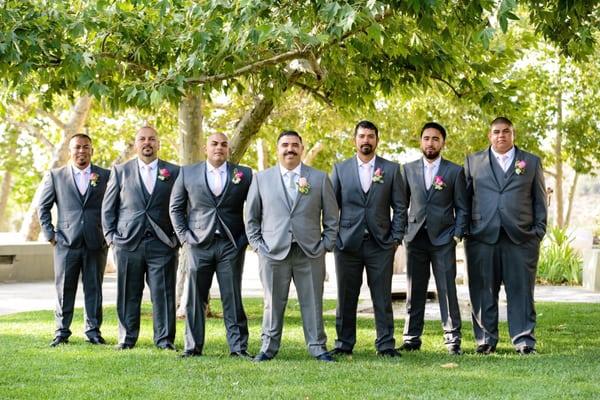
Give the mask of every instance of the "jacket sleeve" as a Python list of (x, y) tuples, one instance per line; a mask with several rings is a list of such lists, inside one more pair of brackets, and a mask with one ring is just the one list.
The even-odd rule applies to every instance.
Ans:
[(407, 195), (405, 183), (402, 177), (402, 169), (399, 164), (395, 164), (396, 166), (393, 177), (391, 192), (391, 205), (393, 212), (391, 230), (393, 240), (398, 243), (402, 242), (405, 232), (407, 224), (407, 210), (408, 206), (407, 201)]
[(534, 227), (536, 234), (540, 240), (545, 236), (547, 224), (547, 197), (541, 160), (538, 157), (537, 161), (535, 175), (533, 182), (532, 193), (532, 203), (534, 218)]
[(461, 238), (465, 236), (470, 210), (469, 203), (467, 199), (467, 193), (465, 175), (463, 168), (459, 168), (458, 172), (455, 177), (453, 197), (454, 201), (455, 223), (454, 236)]
[(184, 182), (184, 170), (183, 167), (180, 171), (172, 189), (169, 206), (170, 218), (174, 229), (181, 243), (185, 243), (186, 239), (186, 233), (188, 229), (187, 219), (188, 195)]
[(120, 186), (118, 168), (114, 166), (111, 172), (102, 204), (102, 223), (103, 231), (106, 241), (109, 246), (112, 244), (114, 234), (117, 230), (118, 217), (120, 204)]
[(322, 196), (322, 226), (323, 224), (322, 240), (326, 251), (332, 251), (335, 244), (339, 226), (339, 208), (333, 186), (328, 176), (324, 174), (321, 194)]
[(51, 211), (56, 199), (56, 195), (54, 187), (54, 177), (51, 171), (49, 171), (44, 178), (41, 186), (38, 207), (38, 216), (43, 235), (47, 241), (51, 241), (55, 236), (54, 224), (52, 224), (52, 218)]
[(257, 176), (254, 176), (251, 183), (246, 201), (245, 209), (246, 219), (246, 226), (245, 226), (247, 238), (250, 245), (254, 251), (259, 251), (260, 245), (264, 243), (262, 236), (261, 226), (262, 222), (262, 200), (260, 197), (259, 184), (259, 180)]

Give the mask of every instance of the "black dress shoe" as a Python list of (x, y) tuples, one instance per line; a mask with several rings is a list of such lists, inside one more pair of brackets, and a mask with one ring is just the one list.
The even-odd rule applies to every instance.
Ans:
[(67, 337), (60, 336), (56, 336), (50, 344), (51, 347), (56, 347), (62, 344), (66, 344), (69, 342)]
[(333, 350), (329, 351), (329, 355), (332, 356), (343, 355), (350, 356), (353, 354), (352, 350), (348, 350), (339, 348), (334, 348)]
[(178, 357), (182, 358), (199, 357), (202, 355), (201, 351), (195, 350), (186, 350)]
[(116, 351), (117, 350), (124, 350), (133, 349), (134, 347), (134, 345), (132, 344), (124, 343), (120, 343), (115, 346)]
[(168, 342), (160, 345), (157, 345), (158, 348), (162, 350), (177, 351), (175, 346), (171, 343)]
[(495, 352), (496, 351), (496, 347), (489, 344), (480, 344), (482, 345), (478, 345), (476, 349), (476, 353), (486, 355), (488, 355)]
[(377, 352), (377, 355), (383, 357), (401, 357), (401, 353), (397, 350), (392, 348), (393, 349), (388, 349), (382, 350)]
[(452, 345), (448, 347), (448, 354), (453, 355), (460, 355), (463, 353), (459, 345)]
[(233, 352), (231, 352), (229, 356), (234, 358), (237, 357), (242, 358), (253, 359), (254, 357), (245, 350), (241, 350), (243, 351)]
[(270, 357), (263, 352), (261, 352), (252, 360), (255, 362), (261, 362), (268, 361), (272, 360), (272, 357)]
[(421, 347), (421, 344), (406, 342), (405, 342), (400, 346), (399, 350), (404, 351), (419, 351)]
[(521, 355), (531, 355), (536, 354), (536, 349), (530, 346), (524, 346), (516, 349), (516, 352)]
[(102, 336), (98, 335), (100, 336), (89, 337), (86, 341), (94, 345), (102, 345), (106, 344), (106, 343), (105, 339)]
[(335, 362), (335, 359), (331, 356), (329, 352), (327, 352), (320, 354), (321, 355), (315, 357), (316, 360), (326, 362)]

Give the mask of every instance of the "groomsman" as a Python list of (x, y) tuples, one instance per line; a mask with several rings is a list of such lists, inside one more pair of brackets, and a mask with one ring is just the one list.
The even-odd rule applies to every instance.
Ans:
[[(93, 154), (92, 139), (86, 134), (76, 134), (69, 140), (70, 165), (50, 171), (46, 176), (42, 186), (38, 210), (39, 218), (43, 236), (54, 246), (55, 285), (57, 294), (57, 303), (55, 313), (56, 330), (54, 339), (50, 345), (54, 347), (67, 342), (71, 332), (70, 327), (72, 320), (79, 277), (81, 272), (84, 295), (84, 315), (86, 340), (93, 344), (105, 344), (100, 329), (102, 322), (102, 285), (108, 249), (101, 231), (101, 204), (111, 172), (90, 163)], [(54, 204), (57, 208), (57, 223), (53, 226), (51, 211)]]
[(145, 278), (149, 287), (153, 308), (154, 343), (160, 349), (174, 350), (175, 328), (175, 280), (178, 242), (169, 217), (169, 200), (172, 188), (179, 172), (179, 166), (160, 160), (157, 155), (160, 145), (157, 131), (148, 125), (137, 130), (134, 147), (138, 157), (113, 168), (102, 207), (102, 224), (107, 243), (112, 246), (117, 266), (117, 311), (119, 322), (119, 342), (117, 349), (132, 349), (138, 340), (140, 325), (140, 310)]
[(405, 323), (402, 350), (419, 350), (421, 346), (421, 336), (423, 332), (426, 297), (431, 265), (436, 284), (445, 344), (450, 354), (457, 355), (461, 354), (461, 319), (455, 282), (456, 274), (456, 256), (455, 247), (465, 234), (468, 212), (464, 172), (462, 167), (444, 159), (440, 155), (446, 140), (446, 129), (433, 121), (425, 124), (421, 130), (420, 145), (423, 157), (404, 166), (404, 175), (406, 196), (409, 202), (408, 223), (405, 239), (407, 266), (407, 315)]
[(284, 131), (279, 136), (277, 142), (279, 165), (258, 173), (251, 183), (246, 206), (247, 225), (246, 230), (250, 244), (259, 255), (261, 280), (264, 290), (264, 309), (262, 329), (262, 348), (254, 360), (258, 362), (271, 360), (278, 352), (281, 341), (284, 313), (288, 298), (290, 282), (294, 280), (300, 304), (305, 338), (309, 353), (318, 360), (328, 362), (334, 361), (327, 351), (322, 312), (322, 301), (325, 272), (325, 253), (333, 248), (338, 226), (338, 209), (331, 183), (326, 173), (300, 163), (304, 148), (300, 135), (294, 131)]
[(480, 152), (469, 155), (465, 162), (465, 171), (468, 194), (471, 202), (471, 222), (466, 244), (466, 253), (474, 332), (477, 345), (476, 353), (489, 354), (495, 351), (498, 340), (498, 294), (502, 283), (505, 287), (507, 301), (509, 333), (514, 347), (519, 354), (524, 355), (535, 353), (536, 339), (534, 333), (536, 318), (534, 303), (534, 290), (540, 243), (546, 231), (547, 215), (546, 194), (541, 160), (536, 156), (514, 146), (515, 131), (511, 120), (499, 116), (492, 122), (488, 136), (490, 147)]
[(356, 316), (358, 299), (365, 269), (375, 312), (376, 335), (375, 345), (378, 355), (397, 358), (401, 354), (395, 349), (394, 326), (391, 292), (394, 254), (396, 249), (403, 239), (406, 216), (406, 203), (399, 165), (376, 155), (376, 149), (379, 142), (378, 129), (371, 121), (361, 121), (355, 127), (354, 140), (357, 153), (352, 157), (334, 166), (332, 180), (337, 202), (340, 209), (340, 227), (334, 252), (335, 257), (338, 292), (338, 304), (336, 312), (336, 323), (337, 339), (332, 354), (343, 354), (350, 355), (356, 342)]
[(252, 179), (252, 170), (246, 167), (227, 162), (229, 148), (227, 136), (221, 133), (215, 133), (208, 138), (205, 148), (207, 157), (206, 161), (182, 167), (171, 194), (170, 209), (171, 220), (181, 243), (187, 246), (187, 252), (189, 269), (186, 283), (188, 292), (186, 310), (185, 350), (181, 357), (201, 356), (203, 350), (205, 334), (205, 309), (213, 277), (216, 272), (220, 290), (227, 337), (231, 357), (252, 358), (247, 351), (248, 337), (248, 325), (242, 302), (241, 291), (242, 275), (246, 248), (248, 243), (244, 228), (243, 207)]

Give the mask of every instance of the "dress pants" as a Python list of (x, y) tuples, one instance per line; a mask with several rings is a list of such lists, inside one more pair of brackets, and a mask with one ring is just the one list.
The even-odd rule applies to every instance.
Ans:
[(338, 291), (338, 303), (336, 313), (336, 325), (337, 339), (334, 347), (344, 350), (352, 350), (356, 342), (356, 332), (357, 306), (363, 278), (363, 271), (366, 270), (367, 280), (374, 308), (376, 329), (376, 335), (375, 346), (378, 352), (395, 348), (393, 309), (392, 308), (391, 288), (393, 269), (394, 248), (382, 249), (370, 235), (362, 243), (358, 249), (340, 251), (334, 250)]
[(317, 258), (308, 258), (296, 243), (293, 243), (289, 252), (285, 259), (278, 261), (259, 254), (260, 268), (260, 276), (264, 291), (264, 308), (262, 328), (262, 344), (261, 351), (270, 357), (274, 357), (280, 348), (283, 326), (284, 314), (288, 298), (290, 283), (292, 279), (297, 290), (301, 311), (305, 340), (309, 352), (314, 358), (327, 352), (326, 345), (327, 338), (324, 330), (322, 304), (325, 269), (324, 255)]
[(151, 236), (143, 239), (135, 250), (130, 251), (114, 246), (114, 253), (117, 266), (117, 311), (119, 322), (119, 343), (134, 345), (138, 339), (140, 327), (140, 311), (145, 278), (150, 290), (151, 300), (153, 304), (153, 319), (154, 343), (158, 346), (162, 346), (168, 343), (173, 344), (175, 337), (175, 285), (177, 258), (177, 249), (173, 249), (167, 246), (159, 240)]
[(246, 246), (237, 250), (228, 238), (217, 237), (210, 243), (201, 245), (187, 246), (188, 265), (187, 290), (185, 341), (185, 350), (202, 353), (205, 340), (206, 306), (213, 277), (215, 273), (219, 284), (224, 320), (230, 352), (239, 352), (247, 350), (248, 336), (248, 321), (242, 304), (241, 287), (242, 277)]
[(461, 319), (455, 282), (456, 274), (456, 244), (454, 240), (444, 245), (436, 246), (432, 244), (425, 229), (421, 229), (411, 242), (406, 243), (407, 272), (407, 314), (404, 329), (403, 342), (415, 345), (421, 345), (421, 336), (423, 332), (427, 289), (430, 277), (430, 266), (433, 273), (436, 285), (441, 317), (441, 322), (444, 333), (444, 342), (448, 347), (461, 344)]
[(71, 335), (70, 327), (73, 317), (74, 307), (80, 272), (84, 294), (84, 318), (85, 334), (89, 339), (100, 335), (100, 328), (103, 316), (102, 309), (102, 287), (107, 255), (107, 247), (96, 250), (89, 250), (85, 245), (75, 248), (67, 247), (57, 242), (54, 249), (54, 260), (55, 284), (57, 295), (57, 302), (55, 313), (56, 330), (55, 335), (67, 338)]
[(513, 243), (502, 228), (497, 243), (493, 244), (484, 243), (470, 237), (466, 244), (466, 254), (469, 279), (469, 287), (472, 306), (472, 316), (475, 339), (478, 345), (485, 344), (496, 346), (499, 338), (498, 329), (498, 297), (501, 284), (504, 284), (507, 298), (507, 313), (510, 337), (514, 346), (518, 349), (524, 346), (535, 347), (536, 340), (534, 334), (536, 322), (536, 315), (534, 303), (534, 290), (540, 244), (539, 239), (535, 238), (520, 244)]

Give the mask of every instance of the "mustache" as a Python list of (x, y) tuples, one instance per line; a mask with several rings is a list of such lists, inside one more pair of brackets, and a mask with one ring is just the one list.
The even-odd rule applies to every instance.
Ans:
[(284, 155), (284, 156), (291, 155), (297, 155), (297, 153), (293, 151), (287, 151), (289, 152), (285, 152)]

